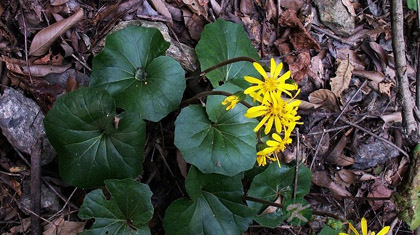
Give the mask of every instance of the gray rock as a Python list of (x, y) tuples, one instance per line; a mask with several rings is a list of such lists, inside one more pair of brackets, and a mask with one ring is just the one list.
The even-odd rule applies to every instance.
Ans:
[(380, 140), (371, 137), (367, 142), (359, 144), (357, 147), (357, 152), (354, 157), (355, 161), (352, 168), (361, 169), (365, 169), (372, 168), (380, 164), (384, 164), (388, 160), (393, 158), (399, 156), (399, 151), (394, 148), (388, 144)]
[(355, 27), (355, 17), (352, 16), (347, 9), (340, 0), (318, 0), (313, 2), (317, 5), (319, 16), (322, 23), (328, 27), (337, 34), (343, 36), (348, 36), (352, 35)]
[(45, 165), (51, 162), (55, 158), (56, 153), (46, 137), (43, 123), (44, 115), (35, 101), (24, 96), (22, 92), (16, 90), (8, 87), (0, 98), (0, 127), (4, 136), (8, 139), (9, 143), (18, 150), (31, 155), (31, 148), (39, 138), (42, 141), (41, 164)]
[[(56, 193), (43, 183), (41, 183), (41, 208), (48, 211), (52, 212), (56, 212), (60, 210), (60, 201)], [(31, 208), (31, 199), (30, 184), (30, 180), (25, 180), (22, 185), (22, 195), (20, 199), (20, 202), (27, 208)], [(20, 209), (27, 214), (30, 214), (23, 208)]]

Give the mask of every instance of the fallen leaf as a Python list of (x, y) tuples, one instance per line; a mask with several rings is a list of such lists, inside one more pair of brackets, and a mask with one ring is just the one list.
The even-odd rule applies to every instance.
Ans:
[(277, 18), (277, 7), (274, 2), (274, 0), (268, 0), (265, 2), (266, 16), (266, 20), (269, 21), (273, 18)]
[(338, 176), (347, 184), (349, 185), (353, 184), (357, 182), (357, 176), (353, 173), (355, 172), (345, 169), (341, 169), (341, 170), (337, 172)]
[(318, 89), (324, 86), (324, 67), (322, 62), (323, 52), (321, 52), (316, 56), (312, 57), (310, 66), (309, 67), (308, 76), (313, 79), (312, 80), (314, 84)]
[[(388, 198), (391, 196), (392, 192), (393, 191), (386, 187), (385, 187), (383, 183), (381, 182), (384, 180), (380, 179), (376, 179), (375, 182), (371, 186), (369, 190), (368, 197), (375, 197), (384, 198)], [(384, 202), (383, 200), (370, 200), (368, 201), (373, 210), (376, 211), (380, 209), (383, 206)]]
[(327, 161), (333, 164), (340, 166), (348, 166), (354, 164), (354, 159), (350, 157), (345, 156), (343, 152), (347, 144), (347, 137), (346, 135), (342, 135), (342, 136), (334, 148), (331, 152), (325, 159)]
[(243, 14), (250, 15), (254, 13), (255, 11), (254, 3), (253, 2), (255, 1), (249, 0), (241, 0), (240, 3), (240, 10)]
[(281, 8), (282, 7), (286, 9), (292, 9), (296, 11), (299, 11), (302, 7), (304, 3), (304, 0), (284, 0), (280, 1)]
[(66, 83), (66, 92), (68, 92), (76, 90), (78, 87), (78, 83), (75, 77), (70, 75), (71, 76), (68, 76)]
[(349, 0), (341, 0), (343, 4), (346, 8), (349, 13), (353, 16), (355, 16), (353, 17), (357, 16), (355, 12), (354, 8), (352, 4)]
[(26, 76), (43, 77), (49, 74), (54, 73), (61, 73), (65, 71), (72, 66), (70, 64), (58, 66), (50, 65), (29, 65), (29, 70), (25, 61), (7, 57), (6, 56), (2, 56), (0, 60), (5, 62), (8, 69), (9, 70), (15, 73)]
[(207, 20), (208, 15), (207, 11), (208, 7), (208, 4), (209, 0), (182, 0), (192, 12), (196, 13), (196, 14), (204, 16)]
[(382, 47), (381, 45), (375, 42), (369, 42), (369, 44), (370, 48), (374, 51), (378, 59), (382, 62), (382, 66), (385, 67), (388, 65), (388, 57), (386, 52)]
[(20, 224), (11, 228), (9, 231), (9, 232), (4, 233), (1, 235), (10, 235), (21, 234), (25, 234), (28, 230), (30, 226), (31, 222), (31, 218), (29, 217), (27, 218), (22, 219)]
[(70, 1), (68, 0), (50, 0), (50, 5), (53, 6), (57, 6), (62, 5)]
[(172, 24), (173, 22), (172, 15), (170, 13), (164, 2), (161, 0), (151, 0), (152, 5), (153, 5), (157, 12), (166, 17)]
[(357, 70), (356, 70), (353, 70), (353, 75), (369, 79), (374, 82), (378, 83), (382, 82), (385, 78), (385, 76), (383, 73), (376, 71)]
[(44, 230), (43, 235), (53, 235), (62, 234), (71, 235), (75, 235), (83, 231), (86, 222), (81, 222), (65, 221), (63, 217), (63, 215), (55, 220), (51, 223), (48, 223), (45, 227), (44, 225)]
[(335, 94), (331, 91), (326, 89), (320, 89), (311, 93), (308, 97), (309, 102), (318, 106), (319, 107), (325, 108), (333, 112), (338, 112), (339, 108)]
[(336, 55), (337, 59), (344, 60), (348, 59), (354, 68), (354, 69), (359, 70), (363, 70), (365, 69), (365, 65), (363, 61), (355, 51), (344, 47), (342, 48), (337, 49), (337, 53)]
[(379, 83), (379, 89), (380, 93), (385, 94), (390, 98), (391, 96), (391, 88), (393, 85), (393, 83), (387, 83), (383, 82), (385, 83)]
[(352, 75), (353, 67), (349, 61), (350, 60), (339, 60), (338, 58), (337, 62), (338, 66), (336, 72), (336, 76), (330, 79), (331, 90), (337, 97), (341, 97), (343, 91), (347, 89), (350, 83), (350, 82)]
[(84, 13), (81, 7), (78, 11), (71, 16), (61, 21), (55, 23), (43, 29), (36, 34), (32, 41), (29, 52), (29, 55), (38, 56), (45, 54), (57, 38), (84, 18)]
[(335, 195), (342, 196), (350, 196), (351, 194), (343, 187), (337, 184), (331, 180), (326, 171), (317, 171), (313, 173), (312, 178), (312, 182), (316, 185), (321, 186), (319, 187), (329, 188)]
[[(211, 7), (215, 13), (216, 16), (219, 16), (222, 9), (221, 8), (220, 4), (215, 0), (210, 0)], [(242, 4), (242, 1), (241, 2)]]
[(402, 116), (401, 112), (395, 112), (393, 113), (392, 113), (380, 115), (380, 118), (386, 123), (396, 122), (400, 122), (401, 124), (402, 120)]

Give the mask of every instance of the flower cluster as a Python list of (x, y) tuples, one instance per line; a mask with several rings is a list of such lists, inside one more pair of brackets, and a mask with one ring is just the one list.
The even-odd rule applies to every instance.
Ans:
[[(362, 218), (361, 221), (361, 225), (362, 235), (368, 235), (367, 220), (364, 218)], [(389, 232), (390, 228), (390, 226), (387, 226), (383, 228), (376, 234), (375, 232), (371, 232), (368, 234), (373, 235), (385, 235)], [(360, 235), (359, 233), (351, 223), (349, 223), (349, 227), (352, 232), (356, 235)], [(350, 234), (344, 233), (338, 233), (341, 235), (348, 235)]]
[[(268, 135), (272, 132), (272, 139), (266, 142), (266, 147), (257, 153), (257, 162), (259, 166), (263, 166), (267, 164), (267, 160), (274, 161), (278, 161), (277, 154), (285, 149), (286, 145), (291, 143), (290, 134), (297, 124), (303, 124), (300, 121), (300, 116), (297, 115), (297, 111), (300, 101), (294, 99), (300, 91), (296, 84), (291, 84), (287, 82), (291, 75), (290, 70), (280, 76), (283, 65), (282, 63), (276, 64), (275, 60), (271, 58), (271, 70), (268, 74), (261, 65), (257, 63), (253, 63), (254, 67), (259, 73), (264, 80), (249, 76), (243, 78), (252, 85), (243, 92), (253, 98), (254, 102), (258, 102), (259, 105), (249, 108), (244, 116), (251, 118), (261, 118), (260, 122), (254, 129), (255, 133), (260, 130), (264, 125), (264, 134)], [(239, 102), (238, 97), (234, 95), (226, 98), (222, 104), (227, 106), (227, 110), (232, 108)], [(293, 91), (296, 91), (295, 95), (291, 95)], [(282, 95), (289, 98), (283, 99)], [(283, 133), (283, 137), (279, 136)]]

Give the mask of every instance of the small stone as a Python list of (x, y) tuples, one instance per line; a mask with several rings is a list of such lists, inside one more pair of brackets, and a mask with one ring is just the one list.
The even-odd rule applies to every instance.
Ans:
[(328, 27), (337, 34), (341, 36), (349, 36), (353, 34), (355, 26), (355, 17), (351, 15), (351, 14), (340, 0), (339, 1), (335, 0), (319, 0), (314, 2), (317, 6), (319, 12), (319, 16), (322, 23)]
[(55, 158), (56, 153), (46, 137), (43, 122), (44, 116), (40, 108), (35, 101), (24, 96), (22, 92), (8, 87), (0, 98), (0, 127), (4, 136), (6, 137), (11, 145), (18, 150), (27, 154), (31, 154), (31, 148), (40, 138), (42, 142), (41, 165), (45, 165), (51, 162)]

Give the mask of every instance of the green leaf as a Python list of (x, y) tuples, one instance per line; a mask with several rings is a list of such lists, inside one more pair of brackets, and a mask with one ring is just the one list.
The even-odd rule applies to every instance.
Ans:
[(85, 231), (81, 234), (151, 234), (147, 224), (153, 215), (153, 207), (151, 203), (151, 199), (152, 193), (147, 185), (135, 181), (131, 179), (125, 179), (121, 180), (106, 180), (105, 184), (111, 196), (108, 201), (100, 189), (92, 191), (86, 196), (80, 209), (78, 215), (81, 219), (86, 220), (94, 218), (95, 222), (90, 230)]
[(198, 171), (195, 167), (191, 167), (186, 179), (186, 188), (188, 193), (192, 200), (183, 198), (173, 202), (166, 211), (163, 224), (166, 234), (170, 235), (175, 234), (183, 235), (196, 234), (222, 235), (227, 234), (240, 234), (246, 231), (251, 221), (252, 211), (242, 203), (243, 190), (241, 180), (244, 174), (239, 174), (233, 177), (228, 177), (215, 174), (204, 174)]
[(417, 1), (415, 0), (407, 0), (407, 5), (409, 9), (416, 10), (417, 12)]
[[(262, 173), (255, 176), (247, 193), (250, 196), (273, 202), (277, 199), (278, 195), (281, 195), (283, 200), (290, 200), (293, 196), (294, 180), (296, 168), (284, 163), (280, 169), (277, 164), (270, 164), (268, 168)], [(310, 190), (311, 181), (312, 175), (310, 170), (306, 166), (300, 165), (298, 173), (298, 182), (296, 190), (296, 198), (301, 198), (307, 194)], [(285, 219), (281, 216), (285, 213), (275, 212), (278, 216), (268, 213), (262, 214), (254, 218), (261, 225), (269, 227), (274, 227), (280, 224)], [(267, 206), (261, 203), (249, 201), (248, 202), (249, 207), (255, 210), (256, 213), (261, 213)]]
[[(252, 168), (256, 160), (256, 146), (257, 142), (256, 135), (252, 130), (256, 125), (256, 120), (244, 117), (247, 108), (239, 103), (234, 109), (227, 111), (221, 103), (226, 97), (217, 95), (209, 96), (207, 101), (206, 110), (203, 107), (195, 105), (189, 106), (182, 110), (175, 123), (175, 144), (182, 154), (187, 162), (199, 168), (199, 170), (205, 173), (216, 173), (231, 176)], [(233, 91), (241, 89), (231, 84), (227, 84), (215, 90)]]
[[(44, 122), (46, 133), (49, 140), (58, 153), (59, 172), (64, 181), (77, 187), (90, 188), (102, 185), (105, 179), (133, 178), (139, 175), (142, 169), (143, 151), (145, 140), (145, 122), (136, 114), (127, 112), (117, 115), (115, 109), (115, 102), (108, 92), (89, 88), (81, 88), (75, 91), (65, 94), (58, 99), (56, 104), (45, 117)], [(116, 126), (114, 122), (116, 118), (120, 120)]]
[(162, 35), (157, 29), (134, 26), (129, 27), (111, 34), (107, 36), (105, 47), (101, 53), (93, 59), (93, 65), (90, 83), (89, 86), (107, 90), (116, 100), (117, 106), (129, 111), (139, 112), (142, 118), (157, 122), (179, 106), (185, 87), (185, 76), (184, 71), (178, 62), (171, 57), (163, 56), (170, 44), (163, 39)]
[[(195, 49), (203, 71), (204, 70), (214, 65), (229, 59), (245, 56), (246, 57), (250, 57), (256, 60), (260, 60), (258, 54), (249, 39), (242, 25), (237, 24), (220, 19), (216, 21), (206, 25), (202, 33), (201, 38)], [(258, 75), (251, 62), (241, 61), (224, 66), (209, 73), (207, 75), (214, 87), (219, 86), (219, 82), (226, 82), (235, 77), (243, 80), (243, 76), (247, 75), (252, 76), (258, 76)]]
[(305, 224), (309, 222), (312, 215), (312, 211), (309, 203), (305, 200), (301, 198), (297, 198), (294, 200), (285, 201), (284, 206), (285, 221), (290, 224), (294, 226), (300, 226)]

